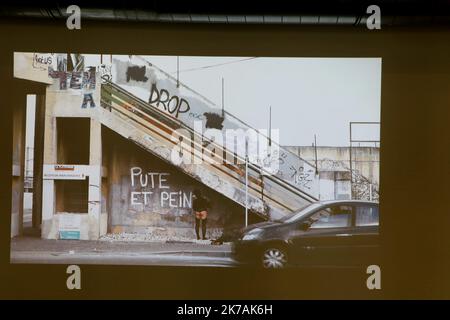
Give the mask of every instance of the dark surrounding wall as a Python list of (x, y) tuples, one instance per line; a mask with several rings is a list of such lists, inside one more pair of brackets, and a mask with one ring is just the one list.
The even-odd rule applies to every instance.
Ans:
[[(12, 112), (26, 93), (34, 92), (31, 84), (21, 85), (21, 81), (13, 78), (13, 51), (62, 52), (105, 52), (129, 54), (213, 55), (226, 56), (382, 57), (381, 138), (383, 142), (381, 161), (381, 196), (382, 290), (367, 290), (365, 270), (321, 270), (302, 272), (290, 270), (280, 273), (262, 273), (244, 268), (236, 271), (217, 268), (155, 268), (131, 266), (82, 266), (83, 274), (89, 276), (83, 288), (76, 296), (80, 298), (143, 299), (267, 299), (274, 298), (297, 299), (449, 299), (450, 282), (448, 246), (450, 217), (446, 200), (450, 192), (448, 180), (450, 157), (449, 95), (450, 73), (449, 47), (449, 29), (427, 28), (384, 28), (380, 30), (364, 30), (356, 28), (285, 26), (192, 25), (103, 23), (84, 22), (81, 30), (69, 30), (64, 27), (64, 21), (33, 22), (28, 20), (9, 21), (3, 18), (0, 37), (5, 40), (0, 49), (0, 79), (4, 90), (0, 146), (4, 152), (0, 181), (8, 182), (0, 185), (0, 206), (5, 213), (11, 212), (12, 156), (13, 138)], [(67, 299), (75, 296), (64, 287), (67, 265), (24, 266), (10, 266), (10, 214), (2, 214), (0, 223), (2, 282), (1, 298), (30, 298)], [(193, 287), (193, 279), (200, 281)]]
[(35, 126), (35, 132), (33, 162), (33, 179), (32, 222), (33, 228), (38, 229), (39, 231), (42, 220), (42, 196), (43, 190), (42, 186), (43, 176), (44, 136), (45, 120), (45, 94), (37, 95), (36, 103)]
[(55, 189), (56, 195), (55, 200), (56, 208), (56, 212), (83, 213), (88, 213), (88, 197), (89, 179), (85, 179), (83, 180), (55, 180)]
[(23, 229), (23, 202), (24, 180), (25, 133), (26, 111), (26, 103), (25, 105), (26, 98), (22, 98), (21, 101), (17, 101), (13, 114), (12, 121), (14, 130), (13, 133), (13, 146), (11, 151), (12, 157), (12, 179), (11, 190), (12, 194), (11, 206), (11, 235), (14, 236), (21, 234)]
[[(57, 118), (57, 164), (89, 164), (90, 118)], [(88, 213), (88, 179), (84, 180), (55, 180), (55, 188), (56, 196), (55, 198), (56, 212), (84, 213)]]
[(85, 165), (89, 164), (90, 122), (90, 118), (57, 118), (57, 156), (59, 164), (83, 164)]
[[(192, 193), (194, 189), (201, 189), (203, 193), (210, 201), (212, 206), (208, 215), (208, 227), (221, 228), (226, 224), (237, 225), (244, 224), (244, 208), (213, 190), (205, 186), (176, 168), (153, 155), (108, 129), (104, 127), (102, 132), (103, 142), (104, 165), (108, 171), (108, 193), (106, 201), (108, 202), (110, 218), (110, 231), (115, 232), (144, 232), (147, 227), (155, 227), (192, 228), (194, 221), (194, 216), (192, 212)], [(252, 221), (258, 221), (257, 217), (252, 217)]]

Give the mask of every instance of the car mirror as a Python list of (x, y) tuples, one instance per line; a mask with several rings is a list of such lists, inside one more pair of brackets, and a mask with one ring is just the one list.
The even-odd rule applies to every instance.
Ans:
[(305, 221), (306, 222), (301, 222), (299, 226), (299, 229), (303, 231), (307, 231), (310, 227), (310, 224), (309, 223)]

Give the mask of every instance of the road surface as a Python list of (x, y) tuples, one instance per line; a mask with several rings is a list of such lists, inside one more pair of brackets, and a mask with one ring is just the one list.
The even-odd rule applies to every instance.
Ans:
[(231, 267), (237, 265), (231, 257), (231, 245), (216, 246), (205, 243), (174, 243), (152, 242), (91, 241), (69, 240), (46, 240), (30, 237), (12, 238), (11, 247), (11, 263), (46, 264), (96, 264), (129, 265), (176, 266), (198, 266), (221, 267)]

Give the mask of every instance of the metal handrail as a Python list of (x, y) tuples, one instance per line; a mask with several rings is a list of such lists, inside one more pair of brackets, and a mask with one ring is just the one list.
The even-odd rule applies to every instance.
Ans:
[[(108, 92), (108, 86), (112, 87), (113, 89), (118, 91), (122, 94), (126, 96), (135, 102), (139, 103), (141, 107), (153, 114), (156, 113), (161, 118), (167, 121), (167, 120), (188, 131), (192, 134), (199, 134), (190, 127), (185, 124), (181, 121), (175, 118), (169, 116), (159, 109), (146, 102), (139, 98), (133, 95), (126, 90), (111, 81), (108, 81), (103, 85)], [(318, 199), (308, 194), (285, 181), (274, 175), (265, 175), (265, 179), (268, 179), (300, 197), (305, 200), (310, 201), (317, 201)], [(249, 163), (249, 168), (254, 171), (257, 175), (263, 171), (268, 172), (265, 170), (252, 163)], [(215, 146), (222, 148), (226, 152), (230, 152), (223, 146), (218, 145), (213, 142)], [(235, 156), (243, 161), (243, 159), (237, 155)]]

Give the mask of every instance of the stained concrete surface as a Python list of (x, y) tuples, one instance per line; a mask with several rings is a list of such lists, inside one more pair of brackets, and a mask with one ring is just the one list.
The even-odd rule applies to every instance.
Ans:
[[(148, 227), (140, 229), (140, 232), (134, 232), (110, 233), (103, 236), (98, 240), (105, 241), (146, 242), (182, 242), (205, 243), (201, 240), (195, 240), (196, 238), (194, 228), (168, 228)], [(216, 239), (222, 236), (224, 230), (216, 228), (207, 228), (207, 239)]]
[(170, 241), (166, 242), (144, 242), (106, 241), (52, 240), (29, 237), (16, 237), (11, 240), (11, 263), (36, 263), (65, 264), (101, 264), (136, 265), (204, 266), (223, 267), (236, 265), (231, 256), (231, 244), (211, 245), (209, 241), (181, 242)]

